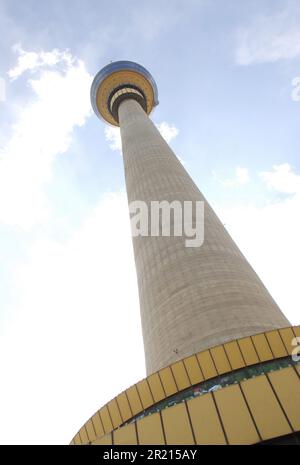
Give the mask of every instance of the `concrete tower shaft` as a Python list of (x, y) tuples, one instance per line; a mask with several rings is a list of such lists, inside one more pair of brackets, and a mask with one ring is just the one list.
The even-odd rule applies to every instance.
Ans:
[(140, 305), (147, 372), (149, 374), (177, 360), (199, 351), (234, 339), (285, 326), (289, 323), (232, 239), (206, 200), (143, 109), (135, 100), (127, 99), (121, 103), (118, 110), (121, 131), (128, 201), (142, 200), (148, 204), (154, 200), (181, 201), (179, 202), (201, 200), (205, 202), (204, 229), (204, 244), (200, 247), (185, 247), (185, 237), (134, 237), (133, 242), (139, 289)]
[(143, 201), (149, 206), (152, 201), (204, 202), (204, 244), (200, 247), (186, 247), (186, 237), (134, 237), (133, 242), (139, 288), (140, 304), (147, 372), (149, 374), (173, 362), (196, 352), (231, 340), (285, 326), (289, 323), (243, 255), (233, 241), (212, 209), (148, 116), (158, 101), (156, 84), (149, 71), (134, 62), (115, 62), (102, 69), (95, 78), (91, 90), (91, 101), (96, 114), (111, 124), (120, 126), (121, 132), (128, 202)]

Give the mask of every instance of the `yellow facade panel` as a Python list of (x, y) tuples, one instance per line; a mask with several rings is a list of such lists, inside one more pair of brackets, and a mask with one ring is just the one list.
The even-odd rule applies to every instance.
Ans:
[(85, 427), (84, 425), (80, 430), (79, 433), (83, 444), (88, 444), (89, 440)]
[(189, 379), (192, 385), (197, 384), (204, 380), (202, 373), (200, 369), (199, 364), (197, 360), (195, 355), (191, 355), (193, 356), (188, 357), (183, 360), (185, 366), (189, 377)]
[(143, 410), (143, 409), (137, 390), (135, 385), (133, 385), (133, 386), (126, 390), (127, 397), (132, 411), (133, 415), (135, 415)]
[(241, 350), (244, 359), (247, 366), (259, 363), (259, 359), (254, 347), (253, 343), (250, 337), (246, 337), (238, 340), (238, 344)]
[(176, 383), (177, 386), (179, 391), (185, 389), (190, 386), (190, 382), (184, 365), (182, 361), (178, 361), (178, 362), (173, 364), (171, 367)]
[(230, 371), (231, 371), (231, 367), (228, 360), (223, 346), (219, 346), (211, 349), (210, 350), (212, 356), (217, 370), (219, 375)]
[(223, 431), (215, 405), (211, 393), (194, 398), (186, 403), (188, 408), (196, 442), (196, 444), (203, 445), (221, 445), (226, 444), (226, 440)]
[(106, 433), (110, 432), (113, 428), (109, 413), (107, 406), (106, 404), (105, 406), (101, 408), (99, 412), (105, 432)]
[(114, 428), (118, 427), (123, 421), (122, 420), (119, 409), (115, 398), (107, 404), (110, 415), (113, 425)]
[(91, 419), (85, 424), (88, 437), (89, 441), (93, 441), (96, 437), (96, 435), (94, 427)]
[(275, 358), (284, 357), (288, 355), (278, 331), (274, 329), (274, 331), (267, 332), (266, 335), (267, 338), (273, 354)]
[(201, 352), (197, 354), (197, 356), (203, 375), (205, 379), (213, 378), (214, 377), (218, 374), (214, 365), (210, 352), (207, 350), (208, 351)]
[(74, 444), (76, 445), (80, 445), (82, 444), (81, 439), (79, 434), (78, 432), (74, 438)]
[(154, 404), (153, 398), (148, 384), (148, 383), (146, 379), (143, 380), (136, 384), (143, 407), (145, 409)]
[(274, 389), (285, 412), (294, 430), (300, 431), (300, 382), (299, 378), (293, 368), (287, 368), (269, 373), (268, 376)]
[(229, 444), (239, 445), (242, 444), (253, 444), (259, 441), (260, 439), (242, 394), (238, 385), (232, 385), (218, 390), (213, 393), (228, 440)]
[(300, 337), (300, 326), (294, 326), (293, 329), (294, 333), (296, 337)]
[(267, 379), (265, 375), (263, 375), (241, 382), (241, 386), (252, 414), (261, 436), (263, 440), (265, 440), (291, 433), (291, 429)]
[(159, 376), (163, 385), (166, 396), (170, 396), (177, 392), (178, 391), (175, 382), (172, 372), (169, 366), (159, 371)]
[(126, 395), (125, 392), (123, 392), (117, 396), (116, 400), (118, 404), (119, 408), (122, 418), (123, 422), (127, 421), (127, 420), (133, 416), (131, 410), (130, 411), (130, 406)]
[(160, 415), (159, 413), (155, 413), (145, 417), (137, 422), (138, 441), (140, 445), (161, 445), (165, 444)]
[(110, 433), (103, 436), (101, 438), (97, 438), (96, 440), (92, 442), (92, 445), (112, 445), (112, 433)]
[(148, 381), (153, 397), (155, 402), (157, 402), (165, 398), (165, 395), (158, 373), (154, 373), (148, 377)]
[(232, 341), (225, 344), (224, 343), (224, 348), (232, 368), (234, 370), (244, 367), (245, 365), (240, 349), (236, 341)]
[(271, 351), (267, 340), (265, 336), (265, 334), (256, 334), (258, 335), (251, 336), (253, 342), (255, 346), (257, 353), (259, 357), (260, 361), (265, 361), (273, 359), (273, 356)]
[(166, 443), (169, 445), (186, 445), (195, 444), (189, 420), (185, 403), (181, 403), (172, 407), (162, 410), (162, 418), (166, 439)]
[(130, 424), (115, 430), (113, 433), (114, 437), (114, 445), (137, 445), (137, 439), (135, 425), (133, 422), (132, 424)]
[(92, 420), (95, 430), (96, 434), (96, 436), (102, 436), (105, 434), (104, 430), (99, 413), (100, 412), (97, 412), (93, 415)]
[(292, 344), (292, 342), (295, 337), (295, 336), (291, 328), (282, 328), (284, 329), (280, 329), (279, 332), (280, 334), (286, 349), (288, 354), (291, 355), (292, 351), (294, 347)]

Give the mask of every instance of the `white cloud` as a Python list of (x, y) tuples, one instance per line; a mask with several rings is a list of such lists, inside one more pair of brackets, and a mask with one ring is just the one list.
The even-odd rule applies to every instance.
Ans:
[(250, 179), (248, 171), (248, 169), (246, 168), (237, 167), (236, 170), (236, 182), (239, 184), (243, 184), (248, 183)]
[(62, 64), (63, 63), (69, 67), (74, 63), (75, 59), (68, 51), (61, 51), (57, 49), (54, 49), (50, 52), (40, 51), (42, 52), (29, 52), (24, 50), (20, 44), (16, 44), (13, 49), (18, 55), (17, 66), (11, 68), (8, 72), (9, 77), (13, 80), (21, 76), (25, 71), (29, 71), (34, 72), (39, 68), (47, 66), (52, 67), (58, 64)]
[(109, 147), (114, 151), (120, 151), (121, 153), (122, 147), (120, 131), (119, 127), (107, 126), (106, 125), (104, 131), (105, 135), (105, 139), (109, 142)]
[(291, 194), (300, 193), (300, 176), (292, 172), (291, 167), (288, 163), (278, 165), (274, 165), (272, 171), (262, 172), (259, 174), (268, 187), (282, 193)]
[(300, 324), (300, 299), (298, 290), (300, 269), (300, 250), (299, 246), (300, 228), (300, 195), (299, 182), (300, 176), (291, 171), (289, 165), (285, 164), (274, 168), (272, 172), (265, 172), (263, 178), (267, 186), (282, 192), (293, 194), (280, 201), (268, 204), (260, 208), (253, 205), (240, 205), (230, 208), (220, 208), (218, 212), (241, 249), (269, 290), (282, 310), (293, 324)]
[[(106, 126), (104, 130), (106, 140), (110, 143), (109, 144), (110, 148), (114, 151), (122, 151), (122, 145), (121, 141), (120, 128), (111, 126)], [(165, 121), (156, 125), (160, 133), (167, 143), (170, 143), (179, 133), (178, 129), (174, 126), (170, 125)]]
[(235, 170), (235, 176), (232, 178), (223, 180), (219, 178), (215, 171), (213, 171), (213, 177), (221, 184), (226, 187), (235, 187), (235, 186), (247, 184), (250, 180), (248, 169), (243, 167), (236, 167)]
[(177, 136), (179, 132), (177, 128), (174, 126), (168, 124), (168, 123), (164, 121), (156, 125), (160, 132), (162, 136), (166, 141), (168, 143), (169, 143)]
[(29, 228), (46, 217), (48, 208), (44, 187), (51, 179), (53, 163), (57, 156), (67, 150), (71, 143), (71, 135), (74, 127), (83, 125), (90, 114), (89, 90), (92, 77), (88, 73), (83, 62), (73, 57), (69, 53), (56, 50), (49, 52), (26, 52), (20, 48), (15, 49), (19, 55), (17, 68), (10, 69), (9, 73), (12, 78), (20, 77), (24, 71), (39, 72), (37, 77), (28, 79), (27, 83), (33, 94), (32, 100), (26, 105), (20, 108), (18, 119), (12, 128), (12, 136), (0, 153), (0, 222), (25, 228)]
[(300, 13), (299, 3), (294, 2), (290, 2), (285, 9), (270, 16), (262, 16), (255, 19), (248, 27), (240, 28), (237, 35), (236, 62), (241, 65), (249, 65), (259, 63), (275, 62), (282, 59), (293, 59), (300, 56), (300, 31), (299, 27)]
[(43, 444), (48, 443), (68, 443), (86, 420), (99, 408), (114, 396), (144, 376), (144, 359), (140, 323), (138, 297), (126, 193), (104, 196), (80, 228), (64, 244), (46, 238), (37, 240), (28, 252), (26, 261), (17, 267), (15, 273), (14, 291), (18, 296), (18, 305), (12, 311), (10, 322), (0, 340), (0, 354), (8, 354), (1, 358), (0, 408), (1, 414), (0, 431), (1, 443)]

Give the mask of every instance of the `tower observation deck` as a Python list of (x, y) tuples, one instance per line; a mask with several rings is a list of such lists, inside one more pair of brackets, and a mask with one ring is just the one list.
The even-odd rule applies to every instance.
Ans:
[[(151, 74), (141, 65), (128, 61), (117, 61), (106, 66), (95, 76), (91, 89), (91, 103), (96, 115), (109, 124), (120, 127), (128, 203), (141, 202), (150, 207), (151, 202), (204, 202), (204, 240), (200, 247), (187, 247), (185, 234), (175, 236), (151, 235), (150, 226), (148, 235), (132, 237), (138, 283), (142, 326), (147, 374), (147, 378), (133, 387), (138, 399), (134, 405), (132, 387), (114, 399), (104, 408), (110, 413), (107, 421), (103, 409), (96, 413), (74, 438), (73, 443), (104, 442), (126, 443), (133, 420), (137, 422), (137, 438), (133, 442), (153, 444), (158, 440), (154, 433), (162, 422), (163, 440), (168, 444), (173, 443), (173, 435), (180, 444), (197, 443), (235, 443), (252, 443), (279, 436), (292, 434), (295, 430), (291, 420), (268, 435), (264, 434), (255, 418), (255, 408), (252, 410), (250, 385), (253, 379), (247, 379), (247, 389), (242, 385), (237, 392), (236, 384), (223, 385), (219, 378), (219, 390), (192, 400), (173, 401), (167, 410), (161, 404), (162, 400), (174, 398), (175, 393), (186, 392), (189, 386), (201, 386), (204, 381), (228, 373), (233, 373), (250, 365), (262, 367), (268, 361), (278, 359), (276, 350), (272, 346), (272, 341), (282, 344), (281, 362), (286, 361), (291, 351), (291, 340), (299, 330), (293, 329), (257, 275), (230, 236), (209, 204), (149, 117), (158, 100), (157, 86)], [(195, 400), (203, 402), (203, 416), (210, 414), (209, 419), (214, 425), (221, 421), (225, 430), (234, 417), (241, 415), (248, 425), (242, 434), (238, 425), (233, 436), (205, 431), (198, 441), (194, 426)], [(187, 421), (182, 409), (184, 403), (191, 426), (178, 426), (175, 432), (165, 433), (171, 425), (171, 411), (182, 425)], [(289, 373), (299, 392), (299, 381), (296, 368), (284, 364)], [(155, 421), (153, 412), (160, 412), (152, 436), (144, 425)], [(186, 428), (192, 428), (191, 442), (185, 442)], [(266, 376), (267, 368), (260, 368), (256, 380)], [(232, 413), (228, 413), (226, 409), (232, 400)], [(174, 217), (170, 216), (171, 230), (174, 226)], [(244, 405), (244, 399), (249, 394), (248, 402)], [(199, 414), (201, 419), (201, 407), (199, 402)], [(264, 349), (269, 355), (262, 356)], [(146, 415), (151, 408), (152, 416)], [(189, 402), (194, 402), (192, 411)], [(162, 388), (159, 396), (158, 385)]]

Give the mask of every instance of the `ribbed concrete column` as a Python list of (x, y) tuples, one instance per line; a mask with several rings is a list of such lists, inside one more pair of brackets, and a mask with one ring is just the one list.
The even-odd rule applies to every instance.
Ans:
[(185, 246), (185, 237), (134, 237), (133, 241), (138, 281), (147, 373), (149, 374), (177, 360), (204, 349), (237, 338), (289, 325), (288, 320), (284, 316), (258, 277), (237, 247), (216, 215), (150, 119), (136, 101), (127, 99), (120, 104), (119, 113), (128, 201), (142, 200), (148, 203), (154, 200), (205, 201), (205, 238), (202, 247), (190, 248)]

